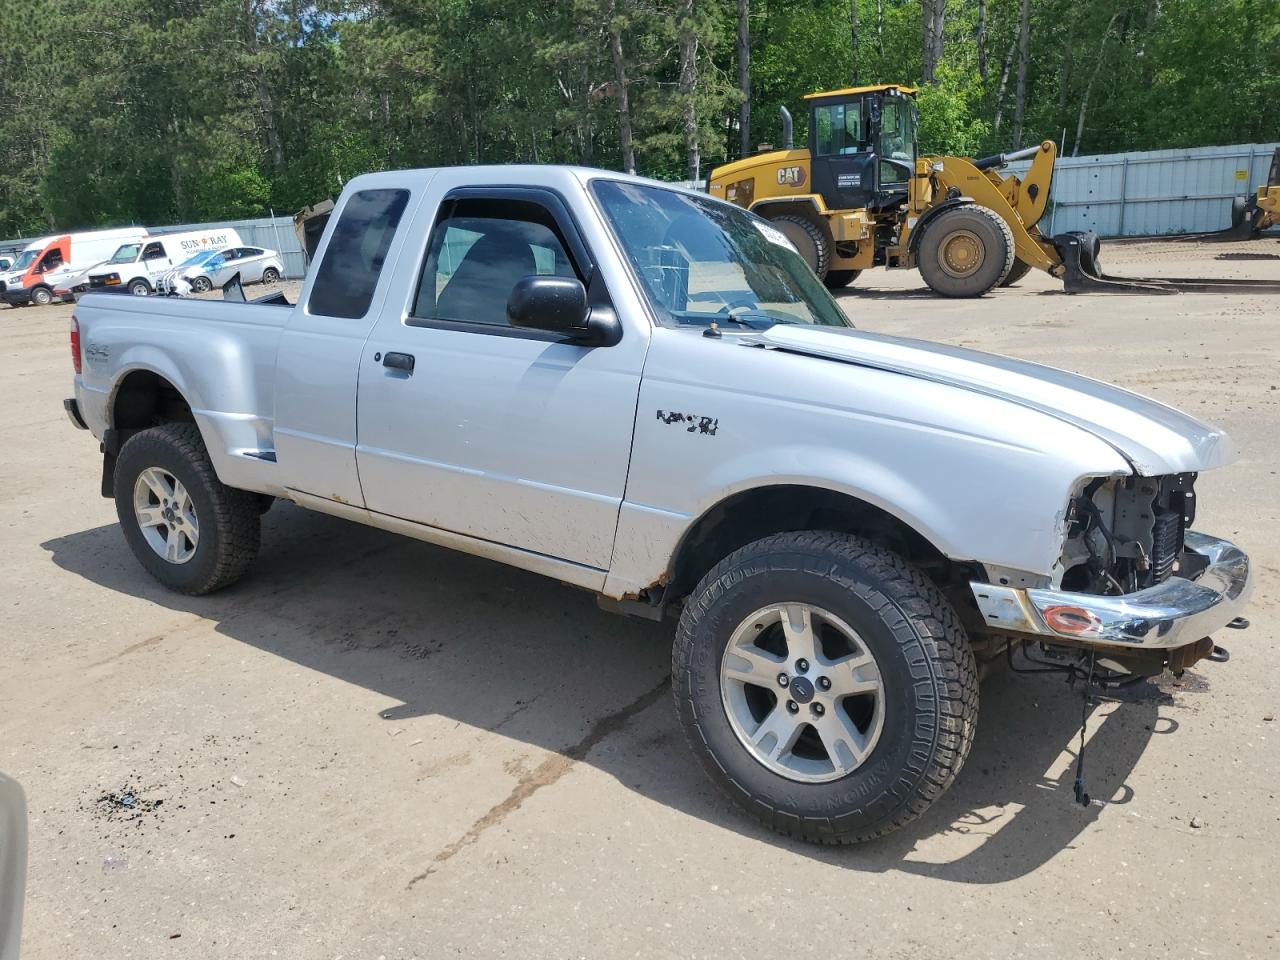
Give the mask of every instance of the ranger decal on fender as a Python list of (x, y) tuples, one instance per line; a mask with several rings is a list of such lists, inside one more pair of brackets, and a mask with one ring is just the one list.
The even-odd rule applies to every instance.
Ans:
[(657, 413), (657, 418), (666, 424), (678, 424), (689, 423), (686, 432), (703, 434), (714, 436), (718, 429), (718, 419), (704, 416), (674, 412), (669, 413), (659, 409)]

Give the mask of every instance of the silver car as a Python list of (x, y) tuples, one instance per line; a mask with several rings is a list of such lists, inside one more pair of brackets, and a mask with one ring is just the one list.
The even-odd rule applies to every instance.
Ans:
[(194, 293), (207, 292), (215, 286), (221, 286), (238, 273), (242, 284), (262, 282), (270, 285), (279, 282), (284, 272), (282, 259), (278, 251), (250, 246), (240, 246), (225, 250), (217, 256), (193, 265), (179, 275), (179, 279), (187, 282)]

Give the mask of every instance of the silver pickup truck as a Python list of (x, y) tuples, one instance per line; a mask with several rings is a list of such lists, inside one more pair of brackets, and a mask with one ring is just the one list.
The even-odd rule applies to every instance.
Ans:
[(76, 373), (69, 416), (103, 442), (102, 495), (114, 497), (125, 538), (143, 567), (172, 590), (201, 595), (243, 576), (259, 548), (259, 514), (274, 498), (532, 570), (596, 593), (604, 605), (635, 616), (678, 616), (673, 655), (673, 695), (689, 740), (710, 775), (744, 809), (792, 837), (846, 843), (885, 834), (920, 814), (959, 774), (977, 724), (979, 666), (1015, 653), (1102, 681), (1150, 676), (1224, 654), (1208, 637), (1239, 618), (1250, 587), (1247, 556), (1230, 543), (1193, 530), (1196, 474), (1232, 459), (1224, 433), (1154, 400), (1056, 369), (935, 344), (856, 331), (782, 234), (754, 215), (699, 194), (601, 171), (556, 167), (484, 167), (377, 173), (350, 181), (334, 209), (297, 305), (88, 295), (77, 305), (70, 338)]

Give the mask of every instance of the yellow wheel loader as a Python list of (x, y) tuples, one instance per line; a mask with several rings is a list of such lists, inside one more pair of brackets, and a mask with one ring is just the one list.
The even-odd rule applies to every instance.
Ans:
[(1231, 234), (1233, 239), (1248, 239), (1256, 236), (1262, 231), (1280, 224), (1280, 147), (1273, 154), (1267, 182), (1258, 187), (1255, 196), (1236, 197), (1232, 207), (1232, 227), (1223, 233)]
[[(1034, 267), (1062, 280), (1067, 293), (1095, 290), (1142, 293), (1171, 293), (1186, 290), (1280, 290), (1280, 285), (1265, 281), (1145, 280), (1107, 276), (1099, 270), (1097, 235), (1078, 231), (1047, 239), (1036, 227), (1047, 208), (1057, 151), (1054, 142), (981, 159), (917, 156), (915, 89), (900, 85), (882, 84), (809, 94), (808, 147), (794, 147), (790, 113), (783, 107), (784, 149), (766, 151), (714, 169), (708, 177), (708, 192), (766, 218), (784, 233), (828, 288), (844, 287), (869, 267), (916, 268), (933, 292), (948, 297), (979, 297), (1000, 285), (1010, 285)], [(1025, 178), (999, 173), (1010, 161), (1033, 158)]]

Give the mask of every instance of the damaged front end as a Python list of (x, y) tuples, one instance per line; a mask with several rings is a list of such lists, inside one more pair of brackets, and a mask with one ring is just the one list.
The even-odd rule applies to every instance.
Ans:
[(1037, 646), (1051, 659), (1079, 659), (1082, 650), (1105, 659), (1106, 669), (1118, 676), (1153, 676), (1168, 668), (1177, 674), (1202, 658), (1226, 659), (1226, 652), (1212, 642), (1209, 634), (1224, 627), (1240, 628), (1248, 624), (1240, 615), (1252, 586), (1247, 555), (1232, 543), (1189, 530), (1195, 516), (1194, 472), (1156, 477), (1099, 478), (1085, 483), (1071, 499), (1065, 514), (1063, 548), (1051, 582), (1042, 586), (971, 583), (971, 589), (988, 631), (1009, 635), (1010, 645)]

